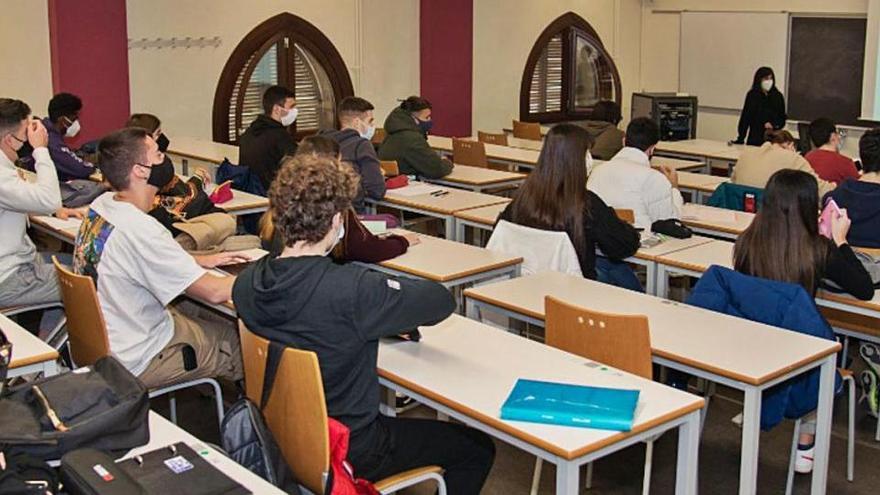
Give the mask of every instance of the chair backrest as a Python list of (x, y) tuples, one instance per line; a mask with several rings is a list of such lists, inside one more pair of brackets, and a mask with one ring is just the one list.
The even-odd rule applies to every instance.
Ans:
[(508, 146), (508, 139), (507, 134), (503, 133), (489, 133), (481, 131), (478, 131), (478, 140), (483, 143), (499, 145), (504, 146)]
[(806, 122), (799, 122), (797, 125), (798, 135), (799, 133), (799, 138), (797, 146), (800, 153), (805, 154), (813, 149), (814, 147), (809, 135), (810, 123)]
[(71, 357), (76, 366), (88, 366), (94, 364), (99, 358), (110, 355), (110, 347), (105, 322), (98, 298), (94, 282), (90, 276), (76, 274), (70, 271), (53, 256), (53, 261), (56, 271), (67, 320), (66, 324)]
[(384, 141), (387, 136), (387, 134), (384, 128), (376, 128), (376, 129), (372, 138), (371, 141), (374, 145), (381, 145)]
[(496, 225), (486, 246), (487, 249), (504, 253), (508, 255), (522, 257), (523, 261), (521, 269), (523, 276), (548, 271), (554, 271), (572, 275), (583, 276), (577, 254), (566, 232), (536, 229), (501, 220)]
[(513, 123), (513, 136), (517, 138), (533, 140), (538, 141), (542, 141), (541, 127), (539, 123), (525, 122), (514, 120)]
[(631, 225), (635, 223), (635, 218), (633, 209), (614, 209), (616, 216), (621, 220)]
[(652, 379), (652, 359), (648, 318), (643, 315), (624, 315), (604, 313), (573, 306), (551, 296), (545, 296), (545, 344), (622, 370), (648, 379)]
[[(329, 436), (326, 405), (319, 365), (315, 353), (287, 347), (283, 353), (268, 402), (262, 407), (266, 422), (296, 479), (313, 493), (323, 495), (330, 466)], [(268, 355), (269, 341), (248, 330), (243, 322), (238, 322), (244, 368), (246, 396), (257, 405), (261, 400), (266, 362)]]
[(457, 164), (472, 166), (484, 168), (488, 168), (488, 161), (486, 156), (485, 147), (482, 142), (453, 138), (453, 161)]
[(380, 168), (386, 177), (394, 177), (400, 174), (399, 169), (398, 162), (395, 160), (391, 160), (389, 161), (380, 161)]

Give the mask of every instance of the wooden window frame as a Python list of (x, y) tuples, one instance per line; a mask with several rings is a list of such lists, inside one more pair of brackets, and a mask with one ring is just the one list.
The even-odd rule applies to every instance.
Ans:
[[(519, 121), (550, 123), (589, 119), (592, 113), (591, 109), (586, 111), (576, 110), (573, 91), (576, 78), (573, 51), (576, 42), (575, 35), (589, 39), (599, 52), (600, 58), (607, 66), (605, 74), (600, 73), (600, 85), (604, 76), (610, 75), (613, 82), (614, 99), (620, 106), (622, 98), (622, 93), (619, 73), (614, 62), (597, 33), (587, 21), (572, 12), (568, 12), (555, 20), (540, 34), (528, 56), (521, 81)], [(534, 113), (530, 112), (530, 91), (535, 68), (541, 57), (543, 50), (552, 38), (562, 33), (562, 92), (561, 99), (563, 108), (561, 111)]]
[[(215, 91), (212, 120), (213, 126), (213, 141), (230, 144), (229, 125), (230, 100), (238, 76), (251, 59), (252, 55), (256, 54), (241, 81), (246, 84), (262, 56), (274, 44), (278, 44), (286, 37), (293, 43), (299, 44), (312, 55), (326, 72), (331, 84), (337, 103), (346, 97), (355, 95), (349, 73), (341, 56), (330, 40), (316, 27), (307, 21), (290, 13), (285, 12), (272, 17), (258, 25), (247, 34), (235, 48), (224, 66)], [(295, 85), (287, 78), (293, 63), (293, 47), (277, 50), (278, 84), (285, 85), (295, 92)], [(236, 125), (241, 128), (240, 116), (245, 90), (239, 91), (235, 105)], [(295, 123), (288, 130), (299, 139)]]

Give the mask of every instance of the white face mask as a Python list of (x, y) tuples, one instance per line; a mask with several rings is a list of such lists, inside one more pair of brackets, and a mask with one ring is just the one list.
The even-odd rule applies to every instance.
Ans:
[(369, 125), (364, 132), (359, 132), (360, 136), (368, 140), (372, 140), (373, 136), (375, 135), (376, 127), (372, 125)]
[(590, 175), (594, 165), (594, 161), (592, 156), (589, 150), (588, 149), (586, 156), (586, 168), (587, 176), (589, 176)]
[(331, 245), (329, 249), (327, 249), (324, 255), (325, 256), (329, 255), (338, 244), (344, 237), (345, 233), (345, 229), (344, 224), (341, 224), (340, 227), (339, 233), (335, 242)]
[(81, 128), (80, 124), (78, 119), (73, 122), (67, 129), (65, 133), (65, 137), (74, 137), (80, 132)]
[(294, 107), (288, 110), (287, 114), (281, 117), (281, 121), (282, 125), (286, 127), (292, 125), (296, 121), (298, 114), (298, 108)]
[(773, 79), (766, 79), (761, 82), (761, 86), (764, 91), (769, 91), (773, 87), (774, 81)]

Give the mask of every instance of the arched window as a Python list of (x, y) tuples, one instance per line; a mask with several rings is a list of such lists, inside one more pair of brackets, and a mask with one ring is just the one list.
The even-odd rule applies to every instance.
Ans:
[(536, 122), (555, 122), (588, 119), (596, 102), (600, 100), (612, 100), (620, 104), (621, 96), (620, 78), (614, 63), (595, 30), (580, 16), (570, 12), (558, 18), (541, 33), (528, 57), (522, 79), (520, 99), (520, 120)]
[(296, 96), (299, 113), (296, 123), (289, 129), (299, 138), (323, 128), (334, 128), (336, 102), (353, 94), (352, 84), (343, 60), (333, 45), (315, 26), (292, 14), (282, 13), (267, 20), (252, 30), (237, 46), (224, 67), (215, 94), (213, 112), (213, 137), (215, 141), (234, 144), (255, 118), (263, 112), (261, 101), (263, 91), (269, 86), (279, 84), (292, 89)]

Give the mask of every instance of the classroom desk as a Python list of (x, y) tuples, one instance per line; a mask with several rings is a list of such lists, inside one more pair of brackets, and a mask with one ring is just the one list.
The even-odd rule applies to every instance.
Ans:
[(524, 182), (527, 174), (456, 164), (451, 173), (439, 179), (422, 179), (426, 182), (477, 192), (481, 192), (487, 189), (494, 189), (518, 186)]
[[(408, 186), (398, 189), (391, 189), (387, 191), (384, 199), (378, 200), (367, 198), (369, 213), (376, 213), (376, 206), (383, 206), (437, 218), (443, 220), (445, 225), (445, 238), (451, 240), (455, 239), (455, 221), (454, 214), (459, 211), (486, 206), (511, 202), (509, 198), (427, 184), (423, 182), (413, 181)], [(447, 193), (441, 196), (431, 195), (436, 191), (443, 191)], [(415, 190), (425, 191), (416, 195), (411, 194)]]
[(0, 328), (12, 344), (12, 359), (8, 367), (7, 378), (11, 378), (36, 373), (42, 373), (44, 377), (58, 374), (56, 362), (59, 356), (58, 352), (53, 348), (4, 315), (0, 313)]
[(714, 237), (735, 240), (752, 222), (755, 214), (686, 202), (682, 210), (681, 221), (688, 226), (696, 233)]
[(239, 164), (239, 150), (238, 146), (183, 136), (175, 136), (170, 145), (167, 154), (172, 157), (180, 160), (183, 175), (190, 175), (189, 169), (191, 162), (194, 167), (201, 166), (213, 170), (227, 158), (234, 164)]
[(713, 164), (719, 164), (730, 170), (739, 158), (746, 145), (729, 145), (725, 142), (705, 139), (691, 139), (676, 141), (660, 141), (655, 148), (656, 154), (687, 159), (689, 158), (705, 161), (707, 170), (711, 170)]
[(466, 227), (492, 232), (498, 217), (508, 205), (510, 203), (497, 203), (499, 204), (459, 211), (454, 214), (456, 225), (456, 229), (455, 240), (464, 244), (466, 237)]
[(688, 192), (692, 194), (692, 199), (693, 203), (700, 204), (718, 188), (720, 184), (730, 182), (730, 178), (701, 173), (695, 173), (683, 171), (678, 171), (678, 189), (682, 192)]
[[(542, 137), (546, 135), (550, 130), (553, 126), (552, 125), (548, 126), (542, 124), (540, 128), (541, 130)], [(513, 133), (513, 128), (506, 127), (502, 129), (504, 133), (508, 134), (511, 138)]]
[(215, 206), (224, 210), (231, 215), (235, 216), (239, 216), (258, 213), (262, 213), (268, 210), (269, 206), (269, 199), (265, 197), (250, 193), (233, 189), (233, 198), (229, 201)]
[(392, 275), (431, 280), (439, 283), (451, 290), (466, 284), (475, 283), (501, 277), (514, 278), (520, 276), (521, 257), (512, 256), (482, 248), (431, 236), (419, 234), (420, 243), (409, 247), (407, 252), (395, 258), (375, 264), (358, 263), (372, 269)]
[[(651, 166), (656, 168), (664, 165), (681, 173), (691, 170), (698, 170), (702, 171), (706, 169), (706, 162), (661, 156), (653, 156), (650, 160)], [(703, 175), (709, 175), (708, 173)]]
[(122, 460), (180, 442), (184, 443), (198, 453), (210, 464), (246, 488), (253, 494), (266, 495), (283, 495), (284, 492), (218, 451), (213, 447), (197, 438), (169, 421), (154, 411), (150, 411), (148, 416), (150, 436), (149, 444), (131, 450), (119, 460)]
[[(539, 141), (514, 137), (510, 134), (507, 138), (508, 143), (507, 146), (515, 148), (525, 149), (535, 151), (540, 151), (543, 146), (543, 140)], [(478, 140), (478, 137), (473, 137), (472, 140)]]
[(646, 285), (645, 289), (648, 294), (655, 294), (658, 281), (657, 265), (656, 261), (658, 257), (690, 248), (711, 242), (712, 239), (696, 235), (685, 239), (678, 239), (665, 236), (661, 236), (663, 242), (651, 247), (640, 247), (634, 256), (626, 259), (625, 261), (639, 265), (644, 266), (646, 270)]
[[(539, 151), (491, 144), (485, 144), (486, 155), (489, 161), (528, 169), (533, 169), (538, 162)], [(428, 137), (428, 143), (431, 148), (443, 153), (448, 154), (452, 153), (453, 147), (451, 137), (435, 136), (432, 135)]]
[(489, 309), (493, 312), (540, 326), (544, 324), (544, 296), (552, 295), (568, 302), (603, 312), (646, 315), (649, 320), (654, 362), (659, 364), (744, 391), (742, 446), (739, 494), (752, 494), (756, 491), (762, 391), (781, 382), (817, 367), (821, 368), (814, 467), (812, 478), (812, 495), (823, 494), (826, 490), (836, 359), (836, 354), (841, 347), (837, 342), (825, 340), (639, 293), (585, 279), (553, 272), (538, 274), (465, 290), (468, 316), (478, 319), (481, 308)]
[[(580, 466), (672, 429), (679, 429), (675, 493), (696, 493), (699, 417), (705, 399), (642, 378), (602, 366), (578, 356), (517, 336), (453, 314), (449, 319), (431, 327), (420, 327), (422, 337), (419, 343), (383, 340), (379, 347), (378, 372), (383, 386), (412, 397), (417, 401), (468, 425), (556, 465), (556, 494), (578, 494), (582, 489), (578, 481)], [(518, 378), (524, 378), (596, 386), (614, 387), (641, 390), (632, 432), (621, 432), (503, 420), (499, 418), (501, 406)]]
[(75, 239), (80, 227), (81, 220), (76, 218), (72, 218), (65, 220), (61, 220), (51, 216), (39, 215), (31, 215), (29, 219), (30, 226), (36, 230), (44, 233), (64, 243), (72, 245), (75, 243)]

